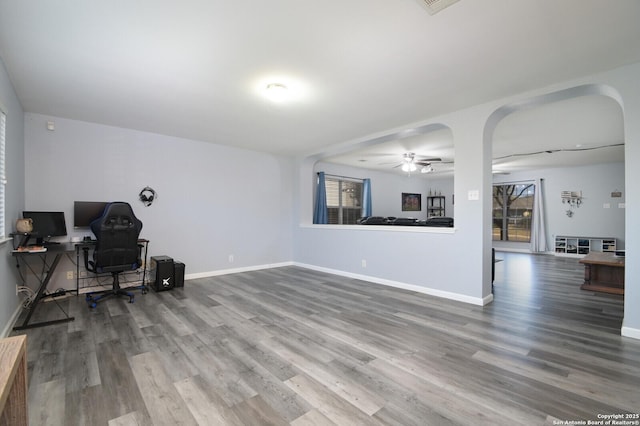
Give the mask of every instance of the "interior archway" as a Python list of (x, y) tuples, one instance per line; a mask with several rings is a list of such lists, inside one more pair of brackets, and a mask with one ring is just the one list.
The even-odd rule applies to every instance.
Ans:
[[(580, 251), (571, 252), (558, 245), (558, 236), (573, 235), (588, 237), (613, 237), (617, 239), (617, 248), (624, 248), (625, 242), (624, 176), (625, 160), (625, 144), (623, 107), (618, 92), (607, 86), (594, 84), (575, 87), (528, 99), (498, 108), (487, 120), (484, 135), (485, 142), (493, 147), (493, 182), (507, 185), (531, 182), (538, 178), (543, 178), (542, 189), (545, 197), (546, 247), (543, 252), (576, 257), (576, 268)], [(494, 232), (493, 247), (501, 250), (531, 252), (529, 243), (496, 241)], [(561, 194), (566, 191), (576, 192), (585, 198), (578, 207), (563, 203)], [(508, 143), (510, 149), (502, 151)]]

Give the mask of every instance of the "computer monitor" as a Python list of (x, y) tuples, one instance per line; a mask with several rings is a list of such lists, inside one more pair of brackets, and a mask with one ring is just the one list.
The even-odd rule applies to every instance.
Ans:
[(66, 224), (64, 212), (27, 211), (23, 211), (23, 218), (31, 218), (33, 222), (33, 228), (32, 233), (37, 239), (37, 244), (40, 245), (52, 237), (65, 236), (67, 235)]
[(74, 201), (74, 228), (89, 228), (90, 224), (96, 219), (102, 216), (105, 206), (109, 203), (105, 202), (81, 201)]

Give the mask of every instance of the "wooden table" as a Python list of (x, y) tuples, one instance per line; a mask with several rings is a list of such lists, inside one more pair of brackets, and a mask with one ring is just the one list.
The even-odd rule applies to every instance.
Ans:
[(26, 335), (4, 338), (0, 340), (0, 424), (14, 426), (28, 426), (27, 400), (27, 374), (26, 351)]
[(607, 252), (591, 252), (578, 262), (585, 264), (585, 271), (584, 282), (580, 289), (624, 295), (624, 277), (625, 257), (616, 257), (613, 253)]

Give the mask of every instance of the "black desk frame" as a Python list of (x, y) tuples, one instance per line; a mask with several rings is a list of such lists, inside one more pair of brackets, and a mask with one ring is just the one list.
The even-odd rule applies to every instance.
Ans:
[[(43, 263), (43, 275), (37, 277), (40, 284), (33, 300), (29, 307), (27, 314), (22, 324), (13, 328), (16, 331), (66, 322), (73, 321), (75, 318), (69, 315), (61, 309), (65, 315), (65, 318), (34, 323), (29, 323), (32, 316), (41, 300), (45, 297), (45, 292), (50, 281), (62, 257), (66, 253), (73, 252), (73, 245), (66, 243), (62, 243), (59, 245), (49, 246), (45, 252), (13, 252), (13, 255), (16, 259), (16, 267), (21, 268), (20, 259), (28, 257), (32, 258), (36, 257), (40, 258)], [(47, 257), (53, 253), (55, 256), (51, 264), (47, 264)]]
[[(28, 308), (28, 311), (21, 325), (16, 326), (12, 329), (16, 331), (73, 321), (76, 318), (68, 315), (61, 307), (61, 311), (65, 314), (65, 318), (54, 320), (43, 321), (34, 323), (29, 323), (34, 312), (43, 298), (49, 296), (45, 293), (53, 275), (62, 257), (66, 254), (76, 252), (76, 295), (79, 294), (80, 257), (79, 253), (83, 247), (95, 247), (95, 241), (86, 241), (75, 243), (62, 243), (49, 246), (45, 252), (21, 252), (13, 251), (17, 268), (21, 267), (20, 260), (24, 258), (38, 258), (42, 261), (43, 267), (43, 273), (39, 275), (34, 273), (40, 283), (35, 296)], [(144, 248), (144, 259), (142, 285), (135, 288), (142, 288), (146, 293), (146, 276), (148, 240), (140, 239), (139, 242)], [(47, 262), (47, 257), (54, 255), (53, 261), (49, 265)], [(26, 275), (21, 275), (26, 281)], [(23, 244), (24, 240), (18, 244)]]

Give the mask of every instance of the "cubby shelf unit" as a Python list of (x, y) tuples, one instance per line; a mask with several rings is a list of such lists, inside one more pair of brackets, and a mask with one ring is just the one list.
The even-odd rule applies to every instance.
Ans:
[(558, 256), (581, 257), (585, 256), (593, 251), (598, 252), (614, 252), (616, 249), (616, 238), (587, 237), (570, 236), (555, 236), (555, 254)]

